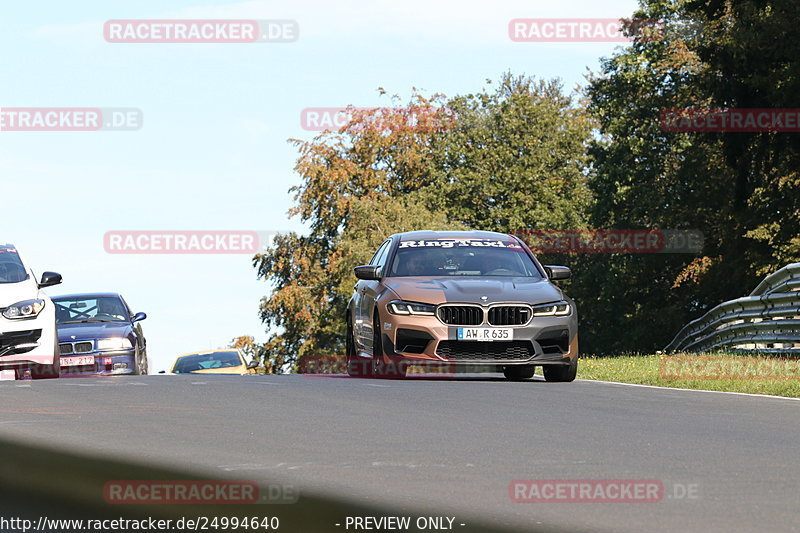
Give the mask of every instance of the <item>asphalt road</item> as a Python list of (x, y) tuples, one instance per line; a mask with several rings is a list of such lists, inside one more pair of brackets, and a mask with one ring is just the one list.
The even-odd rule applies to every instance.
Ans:
[[(779, 532), (800, 530), (800, 401), (628, 386), (581, 381), (568, 384), (545, 383), (538, 375), (534, 381), (514, 383), (492, 374), (455, 379), (361, 380), (344, 377), (264, 376), (156, 376), (0, 382), (0, 437), (58, 446), (61, 450), (269, 483), (281, 482), (370, 504), (388, 504), (415, 515), (454, 516), (456, 525), (480, 520), (498, 526), (513, 526), (529, 532), (543, 526), (560, 526), (569, 531)], [(654, 503), (513, 503), (509, 497), (509, 484), (517, 479), (654, 479), (664, 485), (664, 499)]]

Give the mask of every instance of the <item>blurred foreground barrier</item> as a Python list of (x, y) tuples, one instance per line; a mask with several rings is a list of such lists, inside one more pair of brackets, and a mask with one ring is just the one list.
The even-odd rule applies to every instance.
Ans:
[(800, 354), (800, 263), (792, 263), (765, 278), (748, 296), (722, 303), (682, 328), (666, 348), (664, 352), (704, 352), (719, 349), (773, 353)]
[[(290, 502), (280, 496), (277, 501), (258, 502), (248, 498), (253, 492), (245, 490), (252, 485), (261, 485), (262, 496), (268, 493), (260, 482), (227, 480), (218, 476), (183, 472), (173, 469), (61, 452), (0, 439), (0, 531), (31, 531), (46, 532), (147, 530), (152, 531), (210, 531), (221, 530), (276, 531), (287, 533), (309, 533), (342, 532), (349, 517), (412, 516), (429, 517), (430, 510), (359, 505), (342, 498), (296, 491)], [(222, 504), (213, 496), (214, 503), (192, 503), (172, 504), (158, 503), (109, 503), (120, 499), (141, 498), (143, 492), (148, 500), (156, 494), (154, 487), (193, 487), (210, 485), (239, 487), (239, 492), (226, 491), (227, 497), (244, 495), (243, 504)], [(458, 517), (466, 526), (456, 528), (462, 532), (511, 533), (518, 530)], [(555, 530), (538, 525), (533, 528), (525, 528), (526, 532), (551, 532)], [(416, 526), (402, 531), (418, 531)], [(140, 491), (139, 487), (149, 487), (149, 491)], [(201, 492), (199, 500), (209, 495)], [(270, 483), (269, 487), (286, 486)]]

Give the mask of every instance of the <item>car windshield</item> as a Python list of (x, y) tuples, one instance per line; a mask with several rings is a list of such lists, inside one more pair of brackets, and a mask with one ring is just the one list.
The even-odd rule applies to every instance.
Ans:
[(14, 248), (4, 247), (0, 247), (0, 284), (17, 283), (27, 280), (29, 276), (17, 252)]
[(504, 240), (468, 239), (440, 239), (434, 240), (402, 241), (387, 273), (388, 277), (399, 276), (487, 276), (530, 277), (541, 278), (541, 275), (527, 252), (517, 242)]
[(88, 296), (84, 297), (53, 298), (56, 311), (56, 324), (102, 322), (130, 322), (130, 317), (123, 302), (118, 297), (108, 296)]
[(174, 373), (185, 373), (200, 370), (235, 367), (242, 364), (236, 351), (221, 351), (210, 353), (189, 355), (179, 358), (176, 363), (173, 370)]

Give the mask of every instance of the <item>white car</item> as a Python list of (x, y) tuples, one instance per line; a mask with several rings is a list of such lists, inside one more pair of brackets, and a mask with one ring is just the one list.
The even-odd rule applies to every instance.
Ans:
[(17, 379), (28, 372), (33, 379), (58, 378), (60, 373), (60, 364), (55, 315), (55, 307), (50, 299), (41, 289), (61, 283), (63, 277), (53, 272), (44, 272), (39, 283), (30, 267), (26, 266), (13, 244), (0, 245), (0, 371), (13, 370)]

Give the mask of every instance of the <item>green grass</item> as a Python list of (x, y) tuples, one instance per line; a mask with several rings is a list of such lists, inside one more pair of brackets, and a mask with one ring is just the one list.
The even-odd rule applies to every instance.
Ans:
[[(578, 378), (583, 379), (631, 383), (660, 386), (664, 387), (764, 394), (789, 397), (800, 397), (800, 365), (797, 360), (787, 363), (789, 370), (784, 374), (771, 377), (776, 373), (769, 371), (758, 372), (759, 364), (768, 365), (786, 363), (787, 359), (782, 359), (775, 356), (747, 356), (727, 354), (681, 354), (675, 356), (653, 355), (627, 355), (607, 357), (582, 356), (579, 363)], [(730, 372), (717, 379), (699, 379), (719, 374), (712, 371), (711, 363), (716, 360), (734, 364), (741, 361), (749, 370), (743, 376)], [(691, 372), (694, 363), (701, 364), (705, 372), (699, 374)], [(677, 372), (676, 368), (682, 368), (687, 371)]]

